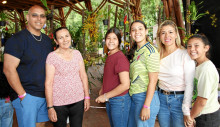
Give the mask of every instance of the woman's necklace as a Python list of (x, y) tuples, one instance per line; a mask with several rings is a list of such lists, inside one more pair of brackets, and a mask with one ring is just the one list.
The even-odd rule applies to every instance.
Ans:
[(40, 41), (41, 41), (42, 37), (42, 33), (40, 36), (40, 39), (38, 40), (39, 39), (35, 38), (35, 34), (34, 36), (31, 32), (31, 34), (36, 41)]

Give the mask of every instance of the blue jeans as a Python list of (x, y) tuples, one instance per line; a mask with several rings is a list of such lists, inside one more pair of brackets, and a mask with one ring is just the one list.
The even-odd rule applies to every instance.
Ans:
[(184, 94), (174, 94), (166, 95), (160, 92), (159, 91), (160, 107), (160, 108), (158, 116), (158, 120), (159, 120), (160, 127), (184, 127), (184, 121), (182, 109), (182, 105)]
[(110, 123), (111, 127), (127, 127), (129, 113), (130, 109), (131, 101), (129, 94), (128, 93), (122, 96), (120, 96), (114, 97), (109, 99), (109, 102), (106, 102), (106, 108)]
[(47, 108), (46, 99), (44, 98), (33, 96), (27, 93), (23, 100), (21, 102), (19, 98), (18, 98), (12, 101), (13, 106), (15, 109), (19, 127), (36, 127), (36, 123), (49, 121)]
[(12, 106), (11, 102), (5, 103), (6, 100), (4, 99), (0, 99), (0, 127), (12, 127), (13, 119), (13, 114), (14, 110)]
[(146, 96), (146, 92), (135, 94), (134, 93), (131, 97), (131, 107), (129, 116), (129, 120), (128, 127), (154, 127), (155, 122), (157, 114), (158, 114), (160, 106), (160, 102), (159, 100), (158, 93), (156, 90), (155, 92), (150, 105), (150, 118), (148, 120), (144, 121), (143, 122), (140, 118), (140, 114), (141, 110), (143, 107), (145, 100)]

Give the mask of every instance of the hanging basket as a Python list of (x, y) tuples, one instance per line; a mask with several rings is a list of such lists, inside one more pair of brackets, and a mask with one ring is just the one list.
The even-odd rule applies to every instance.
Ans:
[(103, 22), (104, 25), (108, 25), (108, 19), (104, 19)]
[(123, 21), (119, 21), (119, 25), (122, 26), (124, 26), (124, 22)]
[(5, 26), (6, 25), (6, 21), (0, 21), (0, 26)]

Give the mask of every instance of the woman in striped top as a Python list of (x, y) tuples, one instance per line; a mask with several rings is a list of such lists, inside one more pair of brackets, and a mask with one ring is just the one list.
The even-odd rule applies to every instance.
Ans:
[(130, 54), (134, 56), (130, 65), (130, 74), (131, 84), (130, 88), (129, 93), (131, 97), (132, 101), (129, 118), (129, 127), (152, 127), (154, 126), (156, 117), (159, 111), (159, 108), (160, 104), (158, 94), (156, 90), (155, 89), (158, 78), (159, 66), (159, 61), (160, 57), (158, 52), (156, 48), (147, 41), (147, 35), (148, 31), (146, 26), (144, 22), (139, 20), (136, 20), (131, 24), (130, 31), (131, 36), (135, 42), (133, 48), (130, 52), (134, 51), (135, 52)]

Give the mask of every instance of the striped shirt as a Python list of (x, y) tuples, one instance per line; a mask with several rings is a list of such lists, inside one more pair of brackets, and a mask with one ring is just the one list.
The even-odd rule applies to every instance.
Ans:
[(159, 68), (160, 66), (159, 62), (160, 60), (160, 56), (156, 48), (148, 42), (138, 50), (136, 50), (134, 56), (133, 61), (130, 65), (130, 74), (131, 84), (129, 92), (131, 97), (134, 94), (145, 92), (147, 91), (147, 89), (149, 81), (148, 72), (159, 72)]

